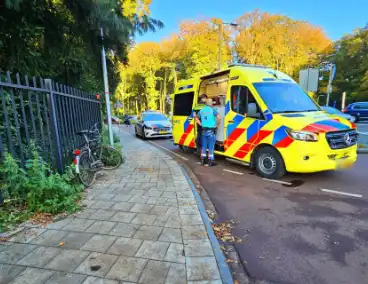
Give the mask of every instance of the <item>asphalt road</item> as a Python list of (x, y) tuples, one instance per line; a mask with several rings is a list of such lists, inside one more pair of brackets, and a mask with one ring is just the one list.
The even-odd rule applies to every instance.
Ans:
[[(222, 158), (217, 158), (218, 165), (212, 168), (202, 167), (198, 164), (198, 158), (193, 154), (181, 152), (170, 140), (152, 140), (156, 144), (181, 156), (180, 160), (188, 165), (206, 190), (220, 217), (217, 222), (232, 220), (237, 222), (233, 233), (244, 241), (236, 246), (242, 260), (249, 274), (253, 279), (270, 281), (275, 283), (316, 284), (364, 284), (368, 283), (368, 159), (368, 155), (359, 155), (358, 160), (354, 167), (348, 170), (313, 174), (289, 174), (283, 180), (293, 185), (284, 185), (264, 180), (256, 175), (247, 167), (231, 163)], [(362, 195), (361, 198), (323, 192), (319, 189), (327, 189)]]
[(358, 130), (360, 132), (368, 133), (368, 120), (363, 120), (365, 121), (362, 121), (357, 124)]

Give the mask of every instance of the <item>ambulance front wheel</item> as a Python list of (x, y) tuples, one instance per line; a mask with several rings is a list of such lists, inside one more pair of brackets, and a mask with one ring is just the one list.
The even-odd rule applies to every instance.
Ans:
[(258, 150), (255, 157), (256, 161), (256, 169), (259, 175), (265, 178), (276, 179), (280, 178), (285, 175), (286, 171), (284, 162), (282, 157), (277, 150), (271, 147), (265, 147)]

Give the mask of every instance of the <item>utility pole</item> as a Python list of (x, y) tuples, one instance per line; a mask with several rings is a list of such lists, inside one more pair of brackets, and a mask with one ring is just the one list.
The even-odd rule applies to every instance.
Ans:
[(102, 61), (103, 69), (104, 85), (106, 101), (107, 113), (108, 130), (109, 134), (110, 145), (113, 146), (113, 137), (112, 126), (111, 113), (110, 98), (108, 82), (107, 70), (106, 59), (106, 55), (103, 43), (104, 36), (103, 33), (103, 28), (100, 28), (101, 32), (102, 50)]

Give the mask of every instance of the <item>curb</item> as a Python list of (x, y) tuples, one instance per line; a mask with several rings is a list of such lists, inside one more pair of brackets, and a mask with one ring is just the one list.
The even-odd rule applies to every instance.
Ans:
[(228, 266), (224, 255), (220, 247), (220, 245), (216, 237), (212, 228), (211, 222), (208, 216), (203, 202), (195, 186), (183, 166), (180, 165), (183, 173), (191, 187), (192, 191), (194, 195), (201, 215), (207, 232), (209, 238), (216, 258), (221, 278), (224, 284), (234, 284), (230, 270)]
[(368, 154), (368, 148), (358, 148), (357, 153), (360, 154)]

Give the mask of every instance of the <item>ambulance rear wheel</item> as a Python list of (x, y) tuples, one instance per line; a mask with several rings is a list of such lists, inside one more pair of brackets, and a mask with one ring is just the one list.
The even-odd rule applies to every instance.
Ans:
[(256, 161), (256, 169), (258, 173), (261, 177), (272, 179), (278, 179), (285, 175), (286, 171), (285, 166), (283, 159), (277, 150), (273, 148), (269, 147), (265, 147), (258, 150), (255, 157)]

